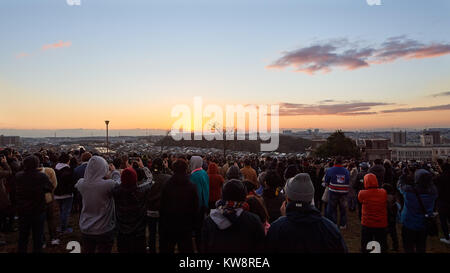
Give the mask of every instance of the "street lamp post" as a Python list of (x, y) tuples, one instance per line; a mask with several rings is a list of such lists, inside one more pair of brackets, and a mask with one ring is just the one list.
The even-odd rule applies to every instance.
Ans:
[(107, 153), (109, 156), (109, 143), (108, 130), (109, 120), (105, 120), (106, 128), (106, 143)]

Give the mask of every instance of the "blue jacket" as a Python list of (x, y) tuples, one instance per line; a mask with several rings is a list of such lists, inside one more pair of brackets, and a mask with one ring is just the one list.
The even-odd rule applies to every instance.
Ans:
[(81, 165), (75, 168), (73, 174), (75, 183), (78, 182), (79, 179), (84, 178), (85, 171), (87, 166), (87, 162), (83, 162)]
[(313, 206), (302, 203), (289, 202), (286, 208), (286, 216), (283, 216), (271, 224), (266, 239), (267, 250), (272, 253), (332, 253), (346, 253), (347, 249), (346, 245), (336, 225), (326, 218), (321, 216), (320, 212)]
[(199, 207), (205, 206), (204, 207), (208, 208), (209, 196), (209, 178), (206, 171), (202, 169), (194, 172), (190, 175), (190, 181), (197, 187), (199, 199)]
[[(400, 221), (406, 228), (417, 231), (425, 229), (425, 217), (422, 209), (415, 193), (414, 188), (418, 191), (428, 215), (432, 214), (436, 198), (437, 198), (437, 191), (431, 180), (431, 173), (423, 169), (418, 169), (415, 174), (415, 181), (414, 185), (410, 185), (406, 184), (406, 178), (403, 174), (398, 181), (398, 188), (404, 199), (404, 205), (401, 214)], [(427, 180), (428, 187), (423, 187), (419, 186), (421, 180)]]
[(339, 165), (336, 165), (328, 169), (325, 175), (325, 183), (328, 187), (329, 185), (329, 192), (344, 193), (342, 194), (348, 193), (350, 185), (349, 184), (350, 180), (350, 176), (349, 171), (345, 168)]

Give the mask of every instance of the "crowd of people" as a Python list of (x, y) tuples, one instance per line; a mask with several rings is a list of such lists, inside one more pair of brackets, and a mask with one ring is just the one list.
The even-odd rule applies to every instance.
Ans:
[[(368, 243), (376, 240), (382, 252), (400, 251), (400, 241), (403, 252), (426, 252), (427, 237), (438, 234), (436, 217), (440, 218), (441, 243), (450, 245), (448, 226), (450, 211), (450, 162), (441, 160), (432, 163), (420, 162), (394, 162), (378, 159), (371, 162), (363, 162), (338, 156), (328, 159), (277, 157), (201, 155), (119, 155), (111, 157), (80, 150), (62, 151), (41, 150), (32, 154), (21, 154), (8, 148), (0, 150), (0, 245), (7, 244), (3, 237), (12, 232), (18, 231), (17, 252), (27, 252), (31, 232), (33, 252), (42, 252), (46, 245), (61, 245), (61, 235), (75, 232), (68, 220), (76, 214), (81, 235), (81, 249), (83, 253), (111, 253), (115, 242), (120, 253), (193, 253), (260, 253), (305, 252), (310, 253), (349, 252), (340, 230), (348, 229), (347, 211), (355, 211), (360, 219), (361, 252), (369, 252)], [(401, 234), (396, 230), (400, 222)], [(392, 244), (388, 246), (388, 235)]]

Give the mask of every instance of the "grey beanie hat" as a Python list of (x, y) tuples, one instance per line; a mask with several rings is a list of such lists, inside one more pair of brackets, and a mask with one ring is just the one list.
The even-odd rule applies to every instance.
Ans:
[(300, 173), (295, 176), (289, 179), (288, 180), (285, 187), (285, 191), (288, 198), (292, 201), (308, 202), (312, 202), (314, 195), (314, 188), (309, 174), (305, 173)]

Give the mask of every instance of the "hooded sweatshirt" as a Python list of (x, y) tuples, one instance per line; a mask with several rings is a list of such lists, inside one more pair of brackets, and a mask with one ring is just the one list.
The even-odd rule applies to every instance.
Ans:
[(241, 208), (237, 208), (235, 213), (236, 217), (235, 221), (233, 222), (223, 214), (223, 211), (216, 209), (211, 210), (211, 214), (205, 220), (202, 231), (202, 252), (207, 253), (241, 253), (260, 252), (263, 250), (265, 233), (262, 223), (258, 216)]
[(258, 187), (260, 186), (257, 178), (257, 174), (255, 170), (250, 166), (244, 166), (244, 168), (240, 169), (241, 172), (245, 180), (247, 180), (254, 184), (256, 188), (260, 188)]
[(208, 208), (209, 196), (209, 178), (207, 173), (202, 167), (203, 163), (203, 159), (199, 156), (192, 156), (190, 160), (190, 166), (192, 171), (190, 176), (190, 180), (197, 188), (199, 199), (199, 207), (204, 207)]
[(366, 227), (373, 228), (386, 228), (388, 224), (387, 223), (387, 194), (385, 190), (381, 188), (378, 188), (378, 183), (377, 178), (375, 174), (370, 173), (364, 176), (364, 188), (366, 189), (360, 191), (358, 195), (358, 199), (362, 206), (362, 212), (361, 225)]
[(113, 190), (113, 195), (114, 199), (117, 225), (117, 228), (120, 234), (133, 235), (136, 237), (145, 237), (146, 226), (147, 224), (146, 218), (147, 212), (147, 202), (148, 202), (151, 185), (148, 183), (137, 186), (137, 175), (133, 168), (129, 168), (122, 171), (121, 184), (116, 186)]
[(208, 168), (208, 172), (209, 180), (210, 184), (209, 185), (210, 192), (209, 190), (209, 202), (215, 202), (221, 198), (222, 191), (222, 187), (224, 182), (224, 178), (219, 174), (219, 170), (217, 165), (215, 163), (211, 163)]
[(379, 164), (376, 164), (369, 169), (369, 173), (372, 173), (376, 175), (379, 186), (380, 187), (384, 182), (384, 178), (386, 170), (385, 169), (383, 165)]
[(75, 186), (81, 194), (83, 206), (80, 216), (79, 224), (81, 232), (88, 235), (100, 235), (112, 231), (115, 227), (115, 215), (114, 202), (112, 194), (113, 189), (118, 183), (112, 180), (103, 178), (108, 174), (108, 165), (105, 159), (99, 156), (93, 156), (89, 161), (85, 172), (85, 176), (77, 182)]
[(68, 164), (62, 163), (57, 163), (55, 167), (55, 170), (56, 178), (58, 182), (56, 187), (54, 191), (54, 195), (55, 199), (64, 199), (69, 198), (73, 196), (75, 180), (74, 181), (73, 171)]

